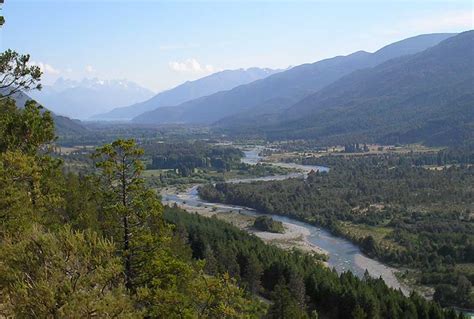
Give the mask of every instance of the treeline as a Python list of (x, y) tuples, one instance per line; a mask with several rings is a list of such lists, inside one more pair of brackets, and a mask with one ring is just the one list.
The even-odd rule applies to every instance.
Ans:
[(452, 147), (441, 150), (435, 154), (431, 153), (414, 155), (411, 157), (414, 165), (436, 165), (440, 166), (445, 165), (470, 164), (474, 164), (474, 142), (469, 142), (471, 143), (466, 143), (458, 147)]
[(154, 169), (178, 169), (184, 177), (190, 175), (195, 168), (212, 168), (227, 171), (239, 164), (240, 160), (243, 156), (243, 152), (238, 149), (232, 147), (218, 146), (212, 146), (204, 142), (197, 141), (192, 143), (188, 142), (175, 143), (171, 144), (165, 143), (148, 143), (143, 145), (147, 155), (151, 156), (151, 163), (147, 168)]
[[(458, 147), (451, 147), (443, 149), (437, 152), (427, 152), (415, 153), (411, 152), (405, 155), (398, 155), (395, 153), (391, 153), (383, 155), (377, 155), (379, 160), (382, 159), (388, 165), (396, 166), (403, 165), (412, 165), (416, 166), (431, 165), (435, 166), (460, 165), (474, 164), (474, 143), (466, 143)], [(325, 156), (323, 157), (307, 157), (301, 159), (301, 163), (305, 165), (328, 165), (332, 166), (337, 165), (344, 165), (344, 161), (336, 156)]]
[[(441, 170), (431, 170), (413, 165), (423, 157), (393, 154), (358, 157), (329, 156), (310, 159), (304, 163), (331, 167), (329, 173), (311, 173), (306, 180), (298, 179), (240, 184), (225, 184), (209, 185), (199, 188), (200, 196), (208, 200), (252, 207), (266, 213), (288, 215), (295, 218), (327, 227), (334, 233), (345, 236), (359, 244), (367, 254), (396, 265), (408, 266), (423, 270), (422, 282), (430, 285), (447, 284), (456, 291), (459, 282), (472, 284), (474, 280), (474, 224), (471, 219), (474, 208), (474, 166), (457, 165)], [(472, 308), (474, 304), (471, 289), (460, 289), (468, 292), (453, 298), (439, 298), (447, 304), (454, 304)], [(378, 237), (368, 231), (362, 234), (354, 232), (352, 226), (386, 230), (386, 235)]]
[(334, 271), (321, 266), (318, 259), (308, 254), (297, 251), (285, 251), (273, 246), (266, 245), (260, 239), (216, 218), (208, 218), (186, 212), (176, 207), (165, 208), (165, 219), (176, 225), (175, 232), (189, 243), (194, 257), (206, 260), (205, 271), (213, 275), (229, 272), (247, 290), (261, 295), (272, 302), (266, 318), (427, 318), (463, 318), (451, 310), (443, 310), (437, 305), (415, 294), (405, 298), (401, 292), (387, 287), (382, 279), (372, 279), (367, 273), (362, 280), (348, 272), (339, 275)]

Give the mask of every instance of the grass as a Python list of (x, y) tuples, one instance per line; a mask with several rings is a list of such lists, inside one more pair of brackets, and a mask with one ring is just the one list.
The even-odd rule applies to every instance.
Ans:
[(220, 212), (216, 214), (217, 218), (233, 225), (239, 228), (243, 229), (248, 227), (252, 225), (255, 219), (255, 217), (249, 216), (248, 215), (240, 214), (234, 211), (230, 212)]
[(455, 270), (468, 276), (469, 277), (474, 276), (474, 263), (460, 263), (455, 265)]
[(393, 228), (382, 226), (372, 226), (359, 224), (355, 224), (348, 222), (342, 222), (342, 229), (345, 235), (354, 238), (363, 238), (371, 235), (374, 239), (378, 245), (380, 247), (387, 250), (405, 250), (405, 248), (392, 240), (388, 239), (388, 236), (393, 232)]
[(344, 153), (344, 146), (332, 146), (327, 148), (327, 151), (316, 151), (318, 152), (307, 151), (277, 152), (271, 155), (266, 158), (267, 162), (289, 161), (293, 160), (296, 161), (301, 158), (308, 157), (318, 157), (330, 155), (339, 156), (344, 156), (348, 157), (353, 156), (361, 156), (375, 154), (383, 154), (392, 153), (405, 154), (413, 152), (414, 153), (435, 153), (443, 149), (442, 147), (431, 147), (420, 144), (396, 145), (390, 145), (368, 144), (369, 152), (353, 153)]
[(144, 171), (143, 172), (143, 177), (158, 177), (163, 173), (167, 171), (170, 171), (170, 169), (148, 169)]

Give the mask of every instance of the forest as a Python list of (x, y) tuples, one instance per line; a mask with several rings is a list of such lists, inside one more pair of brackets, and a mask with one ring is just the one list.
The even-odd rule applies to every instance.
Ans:
[[(330, 167), (329, 173), (311, 172), (306, 179), (292, 179), (280, 181), (208, 185), (199, 188), (200, 196), (208, 200), (251, 207), (266, 213), (285, 215), (330, 229), (333, 233), (344, 236), (359, 244), (362, 250), (369, 256), (378, 258), (393, 265), (423, 270), (417, 279), (419, 283), (437, 287), (435, 298), (445, 305), (454, 304), (465, 307), (474, 307), (474, 298), (471, 287), (474, 280), (474, 224), (472, 220), (474, 197), (474, 167), (466, 163), (472, 156), (447, 150), (431, 155), (388, 154), (365, 156), (325, 156), (304, 159), (302, 163)], [(447, 163), (444, 169), (430, 169), (420, 165)]]
[(362, 280), (349, 272), (340, 275), (320, 264), (318, 259), (308, 254), (297, 251), (286, 251), (265, 244), (259, 239), (215, 218), (202, 217), (196, 214), (190, 214), (176, 207), (171, 207), (165, 210), (165, 219), (174, 224), (181, 234), (189, 243), (194, 257), (206, 259), (206, 271), (214, 275), (223, 272), (230, 273), (246, 289), (255, 293), (259, 293), (273, 302), (267, 313), (267, 318), (427, 318), (456, 317), (455, 313), (450, 311), (443, 314), (438, 305), (428, 302), (416, 293), (407, 298), (400, 292), (387, 287), (382, 279), (373, 279), (367, 273)]
[(240, 164), (240, 160), (243, 156), (243, 152), (233, 147), (227, 146), (212, 146), (203, 142), (197, 141), (193, 143), (189, 142), (173, 143), (147, 143), (143, 145), (147, 155), (151, 156), (151, 162), (148, 166), (149, 169), (176, 169), (184, 176), (188, 176), (196, 168), (212, 168), (227, 171)]

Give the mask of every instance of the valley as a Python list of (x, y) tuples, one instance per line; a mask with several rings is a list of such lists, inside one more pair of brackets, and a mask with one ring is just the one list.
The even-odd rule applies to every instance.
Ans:
[[(355, 243), (368, 255), (403, 269), (397, 275), (399, 279), (408, 282), (428, 296), (438, 298), (440, 292), (435, 292), (434, 287), (441, 282), (453, 282), (453, 275), (462, 278), (471, 278), (474, 268), (471, 260), (472, 224), (469, 216), (472, 193), (472, 167), (462, 164), (456, 168), (447, 163), (434, 173), (422, 165), (428, 163), (439, 162), (439, 154), (447, 151), (425, 150), (419, 153), (406, 153), (400, 152), (384, 153), (383, 158), (393, 158), (393, 164), (400, 160), (417, 162), (422, 171), (418, 170), (418, 181), (399, 181), (395, 183), (417, 183), (416, 205), (410, 208), (408, 199), (403, 199), (404, 208), (396, 206), (398, 198), (411, 195), (400, 193), (400, 189), (383, 190), (388, 186), (382, 186), (384, 182), (370, 181), (372, 171), (368, 170), (363, 172), (365, 178), (356, 178), (359, 196), (363, 201), (351, 200), (353, 189), (347, 192), (336, 183), (348, 183), (352, 177), (347, 175), (329, 187), (333, 188), (328, 194), (325, 188), (325, 173), (316, 173), (319, 167), (310, 167), (315, 171), (310, 173), (306, 181), (296, 179), (292, 180), (271, 182), (255, 182), (243, 184), (216, 184), (211, 190), (209, 186), (200, 189), (200, 194), (207, 200), (236, 205), (250, 206), (260, 212), (283, 215), (286, 220), (293, 218), (328, 228), (332, 233), (348, 239)], [(369, 152), (355, 157), (333, 156), (314, 157), (310, 156), (300, 161), (306, 164), (327, 165), (330, 169), (328, 175), (341, 173), (340, 168), (355, 169), (364, 169), (361, 164), (365, 162), (370, 165), (376, 164), (378, 156)], [(422, 199), (424, 195), (421, 186), (427, 187), (428, 194), (436, 188), (427, 184), (426, 177), (446, 179), (448, 173), (453, 184), (445, 185), (447, 194), (432, 193), (427, 201)], [(409, 226), (414, 223), (423, 229), (418, 237), (405, 232), (415, 226)], [(459, 249), (458, 252), (449, 252), (450, 256), (437, 255), (436, 249), (449, 249)], [(311, 194), (312, 183), (319, 185), (316, 194)], [(379, 189), (365, 189), (375, 182)], [(453, 180), (457, 174), (464, 181), (459, 183)], [(464, 264), (463, 272), (452, 264)], [(415, 242), (423, 242), (418, 252)], [(427, 267), (423, 273), (416, 271), (420, 267)], [(400, 214), (406, 221), (395, 221)], [(390, 196), (385, 196), (384, 191), (395, 192)], [(397, 226), (400, 222), (408, 223), (407, 226)], [(401, 169), (390, 165), (386, 169)], [(457, 255), (457, 261), (453, 263), (452, 257)], [(449, 197), (454, 201), (450, 204), (441, 201), (450, 201)], [(410, 186), (401, 186), (409, 192)], [(454, 205), (460, 200), (459, 209)], [(286, 187), (291, 187), (285, 196)], [(440, 230), (443, 235), (434, 235)], [(278, 193), (279, 197), (274, 197), (272, 193)], [(431, 260), (423, 263), (423, 258)], [(355, 167), (352, 163), (361, 163)], [(271, 193), (266, 193), (266, 189), (270, 189)], [(361, 184), (366, 177), (365, 185)], [(447, 246), (442, 242), (450, 242)], [(463, 207), (468, 207), (465, 213)], [(456, 229), (456, 234), (450, 229)]]
[[(374, 3), (321, 1), (144, 1), (138, 2), (100, 1), (5, 1), (0, 1), (0, 32), (7, 48), (0, 53), (0, 318), (250, 319), (474, 319), (474, 29), (472, 0)], [(27, 21), (34, 21), (34, 37)]]
[[(299, 227), (306, 226), (306, 232), (300, 233), (303, 244), (288, 239), (283, 243), (277, 238), (283, 236), (268, 236), (258, 232), (259, 236), (282, 247), (288, 248), (295, 247), (299, 248), (314, 245), (319, 248), (324, 247), (324, 251), (329, 252), (329, 267), (335, 267), (339, 271), (344, 271), (348, 269), (361, 276), (365, 269), (370, 269), (369, 273), (376, 277), (381, 276), (391, 287), (400, 288), (407, 293), (409, 289), (405, 286), (409, 278), (413, 278), (414, 269), (406, 268), (401, 271), (396, 271), (377, 262), (369, 259), (350, 243), (345, 244), (343, 240), (328, 233), (324, 234), (331, 239), (330, 243), (321, 243), (307, 238), (310, 233), (317, 233), (317, 228), (297, 221), (290, 218), (272, 215), (273, 219), (285, 221), (285, 226), (291, 225)], [(239, 206), (229, 206), (206, 202), (197, 197), (196, 186), (181, 192), (171, 192), (163, 191), (162, 194), (164, 202), (177, 203), (182, 207), (190, 211), (194, 211), (206, 215), (216, 215), (228, 222), (234, 223), (241, 219), (240, 215), (245, 214), (256, 215), (258, 211)], [(358, 242), (358, 238), (363, 238), (369, 235), (374, 237), (377, 244), (394, 246), (390, 249), (404, 249), (400, 245), (388, 239), (392, 229), (343, 222), (340, 226), (342, 235)], [(429, 288), (420, 283), (418, 277), (418, 283), (412, 281), (410, 284), (421, 293), (432, 299), (434, 291), (433, 287)], [(293, 164), (273, 162), (273, 165), (296, 168), (308, 173), (312, 170), (321, 170), (322, 167), (304, 166)], [(252, 151), (245, 152), (247, 156), (242, 160), (255, 164), (260, 158), (257, 154), (263, 151), (263, 148), (257, 148)], [(227, 183), (259, 181), (281, 180), (282, 176), (272, 177), (257, 178), (246, 180), (228, 180)], [(437, 149), (426, 149), (415, 146), (407, 146), (407, 149), (417, 148), (420, 152), (437, 152)], [(252, 231), (248, 221), (241, 224), (237, 222), (238, 227)], [(355, 254), (341, 253), (339, 246), (349, 245), (348, 250)], [(406, 149), (391, 149), (396, 154), (406, 154)], [(466, 276), (471, 276), (472, 270), (472, 263), (467, 269)], [(286, 178), (294, 178), (299, 176), (292, 174), (284, 176)], [(400, 286), (399, 280), (406, 282)], [(335, 261), (333, 255), (338, 256)]]
[[(197, 188), (200, 186), (194, 186), (182, 192), (166, 190), (161, 191), (163, 202), (172, 205), (176, 204), (187, 211), (196, 212), (205, 216), (215, 216), (220, 219), (238, 226), (240, 229), (245, 229), (261, 238), (267, 242), (290, 250), (295, 248), (320, 254), (327, 254), (328, 266), (335, 269), (340, 273), (348, 270), (361, 277), (363, 276), (366, 269), (370, 269), (369, 274), (375, 278), (382, 277), (389, 287), (400, 289), (408, 296), (409, 290), (396, 279), (395, 270), (363, 255), (360, 249), (346, 240), (333, 235), (323, 229), (289, 218), (282, 217), (278, 215), (271, 215), (274, 220), (281, 221), (286, 228), (284, 234), (271, 234), (267, 232), (259, 232), (252, 228), (248, 219), (242, 217), (241, 215), (255, 217), (264, 214), (246, 207), (225, 205), (208, 202), (199, 198)], [(252, 178), (241, 180), (228, 180), (227, 183), (239, 183), (243, 182), (279, 180), (296, 177), (301, 175), (290, 174), (273, 177)], [(327, 170), (323, 167), (307, 166), (283, 163), (272, 163), (278, 166), (298, 168), (306, 174), (313, 170)], [(250, 151), (246, 151), (246, 156), (243, 161), (254, 163), (260, 159), (258, 155), (260, 147)]]

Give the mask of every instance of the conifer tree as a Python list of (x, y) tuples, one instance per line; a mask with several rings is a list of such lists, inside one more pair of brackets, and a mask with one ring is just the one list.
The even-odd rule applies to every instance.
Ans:
[(120, 245), (121, 255), (124, 261), (127, 289), (134, 288), (134, 281), (138, 276), (138, 270), (145, 255), (158, 248), (151, 243), (163, 228), (161, 215), (162, 207), (154, 192), (144, 187), (144, 181), (141, 176), (144, 166), (140, 159), (143, 154), (143, 149), (138, 148), (134, 140), (124, 140), (120, 139), (98, 148), (94, 155), (97, 160), (96, 166), (100, 169), (101, 188), (105, 198), (104, 204), (105, 218), (105, 233), (112, 236)]

